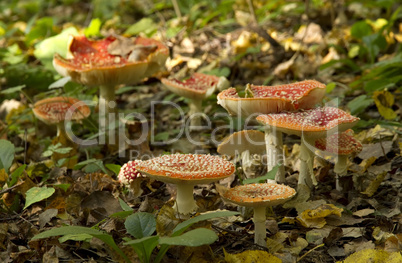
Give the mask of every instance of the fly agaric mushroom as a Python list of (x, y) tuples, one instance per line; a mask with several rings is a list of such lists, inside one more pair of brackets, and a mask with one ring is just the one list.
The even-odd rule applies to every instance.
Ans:
[(284, 185), (272, 183), (264, 183), (260, 184), (249, 184), (237, 186), (229, 189), (221, 196), (225, 200), (234, 203), (240, 206), (251, 207), (254, 209), (253, 219), (255, 231), (255, 244), (266, 247), (265, 237), (266, 239), (266, 229), (265, 225), (266, 217), (266, 207), (278, 205), (290, 200), (297, 192), (292, 188)]
[(216, 88), (221, 89), (230, 86), (226, 78), (209, 75), (201, 73), (195, 73), (189, 78), (181, 81), (177, 79), (162, 78), (161, 81), (167, 89), (174, 93), (178, 95), (190, 99), (189, 106), (189, 115), (191, 119), (190, 127), (195, 127), (201, 125), (201, 121), (200, 116), (191, 116), (194, 114), (198, 114), (202, 113), (202, 101), (208, 97), (213, 94)]
[[(89, 107), (83, 102), (75, 98), (69, 97), (55, 97), (51, 98), (47, 98), (36, 102), (33, 107), (33, 112), (38, 119), (49, 125), (57, 125), (57, 136), (60, 141), (67, 141), (67, 136), (65, 128), (65, 122), (70, 120), (74, 121), (78, 121), (88, 117), (90, 113)], [(65, 119), (67, 113), (70, 113), (70, 119), (68, 120)]]
[[(246, 88), (246, 98), (240, 98), (235, 88), (230, 88), (219, 93), (218, 96), (218, 103), (228, 111), (232, 115), (249, 116), (253, 114), (261, 114), (278, 113), (284, 111), (292, 111), (300, 109), (309, 109), (314, 107), (317, 103), (321, 102), (325, 92), (325, 85), (315, 80), (307, 80), (290, 84), (274, 86), (256, 86), (248, 84)], [(268, 171), (281, 162), (281, 155), (283, 155), (282, 134), (274, 129), (269, 128), (265, 131), (266, 137), (266, 145), (268, 158), (267, 167)], [(280, 165), (275, 178), (276, 182), (284, 182), (285, 178), (284, 169), (283, 165)]]
[(217, 152), (222, 155), (227, 155), (233, 157), (237, 155), (240, 155), (242, 166), (243, 171), (247, 178), (252, 177), (248, 169), (253, 163), (253, 158), (250, 156), (256, 154), (260, 155), (264, 153), (265, 149), (264, 133), (256, 130), (244, 130), (239, 132), (236, 132), (225, 138), (221, 144), (220, 143), (217, 149)]
[(207, 155), (203, 154), (173, 154), (171, 155), (166, 155), (154, 158), (146, 161), (142, 161), (138, 163), (136, 168), (140, 173), (144, 174), (153, 179), (168, 183), (176, 184), (177, 188), (177, 195), (174, 207), (180, 214), (188, 214), (194, 211), (198, 208), (194, 199), (193, 192), (194, 186), (198, 184), (207, 184), (227, 177), (233, 174), (235, 170), (234, 165), (230, 162), (225, 160), (218, 156)]
[(283, 132), (289, 134), (293, 134), (301, 137), (300, 159), (301, 161), (298, 185), (303, 184), (311, 187), (317, 183), (313, 174), (312, 167), (313, 154), (306, 144), (305, 138), (320, 138), (328, 136), (336, 132), (342, 132), (354, 126), (358, 122), (359, 118), (355, 117), (340, 109), (332, 107), (323, 107), (307, 110), (303, 110), (296, 112), (285, 112), (281, 113), (260, 115), (256, 118), (258, 122), (266, 126), (273, 127), (279, 132)]
[(334, 171), (336, 175), (336, 189), (340, 191), (343, 190), (339, 183), (339, 177), (345, 176), (347, 172), (347, 160), (350, 155), (358, 153), (362, 151), (362, 145), (359, 141), (354, 138), (354, 134), (353, 130), (349, 129), (341, 133), (336, 133), (326, 138), (322, 138), (315, 140), (314, 145), (318, 150), (322, 151), (322, 155), (326, 155), (328, 154), (336, 158), (335, 162)]
[(57, 53), (54, 55), (53, 64), (56, 70), (63, 76), (70, 76), (72, 81), (91, 86), (99, 86), (100, 90), (99, 108), (107, 113), (111, 112), (112, 105), (109, 102), (115, 101), (115, 87), (119, 84), (133, 84), (138, 82), (147, 77), (148, 66), (150, 66), (149, 72), (154, 73), (156, 65), (162, 65), (168, 56), (168, 49), (161, 43), (155, 40), (149, 40), (139, 37), (134, 40), (117, 36), (110, 36), (101, 40), (90, 40), (83, 36), (72, 36), (70, 40), (69, 49), (67, 58), (63, 58)]
[(133, 191), (136, 197), (142, 194), (141, 186), (141, 181), (143, 180), (139, 179), (144, 177), (136, 168), (136, 167), (140, 161), (138, 160), (134, 160), (128, 162), (122, 166), (118, 175), (118, 179), (121, 183), (130, 187)]

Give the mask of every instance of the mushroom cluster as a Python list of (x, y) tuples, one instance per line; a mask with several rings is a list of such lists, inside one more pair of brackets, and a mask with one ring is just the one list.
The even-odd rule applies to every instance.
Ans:
[[(308, 109), (313, 108), (316, 104), (321, 102), (325, 94), (325, 85), (315, 80), (308, 80), (290, 84), (274, 86), (261, 86), (247, 85), (246, 90), (246, 95), (243, 99), (239, 96), (235, 88), (230, 88), (219, 93), (218, 96), (218, 103), (228, 111), (231, 115), (238, 116), (249, 117), (255, 115), (264, 114), (279, 113), (285, 111), (293, 111), (301, 109)], [(276, 182), (284, 182), (285, 178), (284, 168), (282, 163), (283, 157), (283, 150), (282, 133), (271, 126), (267, 126), (265, 130), (265, 135), (266, 149), (268, 157), (267, 168), (269, 172), (275, 166), (279, 164), (279, 168), (275, 178)]]

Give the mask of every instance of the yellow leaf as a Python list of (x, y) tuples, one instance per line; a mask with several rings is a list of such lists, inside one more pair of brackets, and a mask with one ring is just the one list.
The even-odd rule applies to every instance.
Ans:
[(0, 186), (2, 186), (7, 182), (8, 178), (8, 176), (4, 168), (0, 169)]
[(334, 214), (340, 217), (343, 210), (342, 208), (339, 208), (335, 206), (332, 204), (323, 204), (325, 205), (320, 205), (318, 208), (314, 209), (308, 209), (302, 212), (301, 216), (307, 219), (325, 218), (324, 217)]
[(384, 179), (387, 173), (386, 171), (382, 173), (377, 175), (375, 179), (372, 181), (371, 181), (369, 185), (364, 192), (361, 193), (364, 194), (370, 197), (376, 192), (381, 183)]
[(386, 119), (389, 120), (396, 119), (397, 115), (393, 109), (391, 108), (394, 103), (395, 97), (394, 99), (394, 95), (389, 92), (385, 90), (381, 91), (375, 91), (373, 95), (373, 98), (376, 105), (380, 114)]
[(304, 227), (309, 228), (322, 228), (326, 225), (326, 221), (325, 218), (321, 218), (309, 219), (301, 217), (297, 217), (298, 222)]
[(225, 257), (225, 262), (230, 263), (252, 263), (256, 262), (263, 263), (280, 263), (283, 261), (282, 260), (275, 256), (265, 251), (256, 250), (254, 251), (249, 250), (238, 254), (230, 254), (225, 252), (227, 251), (224, 251)]
[(376, 158), (376, 157), (373, 156), (369, 158), (362, 161), (359, 165), (361, 168), (362, 166), (362, 170), (359, 171), (360, 174), (364, 173), (367, 169), (369, 167), (375, 162)]
[(368, 263), (366, 262), (375, 263), (381, 263), (385, 262), (390, 263), (398, 263), (402, 262), (402, 255), (398, 252), (396, 252), (390, 253), (383, 250), (375, 249), (365, 249), (354, 253), (342, 261), (338, 261), (337, 263)]

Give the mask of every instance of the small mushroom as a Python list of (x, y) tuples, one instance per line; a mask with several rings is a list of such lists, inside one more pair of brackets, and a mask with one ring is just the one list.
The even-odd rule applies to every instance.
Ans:
[(349, 129), (341, 133), (336, 133), (326, 138), (321, 138), (316, 140), (313, 144), (318, 150), (323, 151), (319, 155), (321, 156), (328, 155), (336, 157), (335, 162), (334, 171), (336, 175), (336, 189), (340, 191), (342, 190), (339, 181), (339, 177), (345, 176), (347, 173), (347, 160), (350, 155), (358, 153), (362, 151), (362, 145), (359, 141), (354, 138), (354, 134), (353, 130)]
[[(36, 117), (45, 123), (49, 125), (57, 125), (57, 136), (60, 141), (65, 141), (69, 139), (66, 133), (65, 126), (65, 121), (78, 121), (88, 117), (90, 113), (89, 107), (83, 102), (75, 98), (69, 97), (55, 97), (51, 98), (47, 98), (36, 102), (33, 107), (33, 112)], [(66, 113), (70, 113), (69, 115), (70, 119), (66, 120)]]
[(128, 162), (122, 166), (118, 175), (118, 179), (121, 183), (130, 187), (133, 191), (136, 197), (142, 194), (141, 186), (142, 179), (141, 178), (145, 177), (136, 169), (136, 167), (140, 161), (138, 160), (133, 160)]
[(201, 120), (200, 116), (191, 116), (197, 113), (197, 115), (202, 113), (202, 101), (208, 97), (213, 94), (216, 88), (220, 89), (225, 88), (229, 86), (227, 79), (223, 77), (219, 77), (211, 75), (200, 73), (194, 73), (190, 78), (183, 80), (163, 78), (162, 77), (161, 81), (167, 89), (174, 93), (178, 95), (190, 99), (189, 106), (189, 115), (191, 119), (190, 128), (195, 129), (196, 127), (201, 125)]
[(297, 192), (292, 188), (284, 185), (272, 183), (263, 183), (261, 184), (249, 184), (237, 186), (226, 191), (222, 196), (223, 199), (240, 206), (251, 207), (254, 209), (253, 219), (255, 231), (255, 244), (265, 247), (267, 246), (265, 239), (266, 239), (266, 229), (265, 225), (266, 217), (266, 207), (278, 205), (290, 200)]
[(328, 136), (339, 131), (344, 131), (354, 126), (359, 120), (359, 118), (355, 117), (340, 109), (332, 107), (324, 107), (307, 110), (303, 110), (296, 112), (287, 112), (272, 114), (259, 115), (256, 119), (262, 124), (269, 127), (274, 127), (279, 132), (296, 135), (301, 137), (300, 159), (301, 161), (298, 185), (303, 184), (309, 186), (310, 188), (317, 183), (312, 169), (313, 158), (314, 158), (313, 154), (306, 144), (305, 138), (312, 138), (316, 139)]
[(198, 184), (207, 184), (227, 177), (233, 174), (235, 170), (234, 165), (230, 162), (225, 160), (218, 156), (207, 155), (203, 154), (174, 154), (170, 155), (165, 155), (148, 160), (139, 162), (136, 168), (140, 173), (144, 174), (153, 179), (167, 183), (171, 183), (177, 185), (177, 192), (176, 201), (174, 207), (180, 214), (188, 214), (196, 210), (198, 207), (194, 199), (193, 192), (194, 186)]
[(242, 166), (243, 171), (246, 177), (249, 178), (253, 175), (247, 169), (252, 165), (253, 161), (252, 155), (256, 154), (259, 155), (263, 154), (265, 152), (265, 148), (264, 133), (256, 130), (245, 130), (234, 133), (224, 139), (217, 149), (217, 152), (222, 155), (227, 155), (233, 157), (240, 155)]
[[(228, 111), (232, 115), (239, 115), (245, 117), (255, 114), (262, 114), (277, 113), (285, 111), (294, 111), (300, 109), (307, 109), (314, 108), (316, 104), (321, 102), (325, 94), (325, 85), (315, 80), (307, 80), (290, 84), (271, 86), (264, 86), (246, 85), (246, 98), (241, 98), (238, 94), (235, 88), (230, 88), (219, 93), (218, 96), (218, 103)], [(281, 163), (281, 155), (283, 155), (282, 134), (272, 127), (268, 127), (265, 132), (266, 140), (267, 155), (269, 156), (267, 164), (268, 172), (275, 166)], [(275, 180), (278, 182), (284, 182), (285, 178), (284, 167), (280, 164)]]

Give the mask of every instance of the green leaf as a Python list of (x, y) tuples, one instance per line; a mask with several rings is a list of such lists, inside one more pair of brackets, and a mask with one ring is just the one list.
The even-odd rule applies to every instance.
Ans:
[(57, 236), (74, 235), (80, 235), (85, 234), (90, 235), (97, 238), (101, 240), (112, 248), (128, 262), (131, 263), (131, 262), (121, 249), (115, 243), (112, 236), (101, 231), (94, 229), (85, 227), (77, 226), (62, 226), (64, 227), (54, 228), (34, 236), (32, 239), (33, 240)]
[(69, 76), (65, 77), (64, 77), (54, 82), (50, 85), (49, 84), (49, 89), (61, 88), (65, 86), (71, 79), (71, 77)]
[(129, 215), (133, 214), (133, 210), (129, 210), (131, 211), (120, 211), (112, 214), (108, 217), (115, 218), (124, 219), (128, 217)]
[(134, 210), (119, 197), (119, 203), (121, 207), (124, 211), (132, 211)]
[(17, 92), (21, 92), (22, 89), (26, 87), (25, 83), (24, 85), (21, 85), (14, 87), (3, 90), (0, 93), (3, 94), (11, 94)]
[(118, 175), (120, 171), (121, 167), (120, 165), (114, 164), (105, 164), (105, 167), (111, 171), (116, 175)]
[(89, 25), (84, 31), (85, 36), (89, 37), (94, 36), (99, 36), (100, 34), (100, 28), (102, 23), (100, 19), (98, 18), (94, 18), (96, 19), (92, 19)]
[(326, 86), (326, 93), (331, 93), (334, 89), (336, 87), (336, 83), (332, 82), (330, 84), (329, 82)]
[(179, 236), (169, 237), (160, 237), (159, 240), (159, 244), (164, 245), (174, 245), (187, 246), (194, 247), (208, 244), (212, 244), (214, 242), (218, 239), (218, 237), (215, 232), (209, 229), (203, 228), (199, 228), (192, 230), (185, 233)]
[(45, 37), (49, 34), (53, 34), (53, 27), (54, 21), (52, 17), (44, 17), (37, 20), (36, 20), (35, 24), (30, 31), (26, 34), (25, 41), (28, 46), (30, 46), (36, 41)]
[(369, 106), (374, 103), (374, 100), (371, 98), (367, 97), (367, 95), (360, 95), (348, 103), (347, 106), (350, 110), (352, 115), (357, 115), (361, 113)]
[(131, 35), (135, 35), (141, 32), (148, 33), (157, 29), (158, 27), (153, 21), (151, 18), (142, 18), (141, 20), (134, 24), (129, 27), (124, 33), (124, 34)]
[(83, 168), (84, 171), (88, 173), (97, 172), (95, 171), (101, 170), (106, 174), (108, 173), (106, 169), (103, 164), (102, 160), (101, 160), (93, 158), (87, 160), (76, 164), (74, 167), (75, 170), (79, 170), (79, 169)]
[(149, 236), (143, 238), (129, 241), (123, 244), (132, 246), (139, 257), (141, 262), (150, 262), (150, 259), (152, 252), (157, 245), (158, 244), (159, 236)]
[(25, 164), (21, 166), (16, 169), (10, 176), (11, 179), (8, 186), (10, 187), (14, 185), (18, 180), (18, 179), (21, 175), (25, 169), (27, 165)]
[(155, 141), (167, 141), (169, 139), (170, 133), (171, 132), (161, 132), (157, 134), (156, 134), (153, 139)]
[(23, 209), (25, 209), (30, 206), (30, 205), (43, 200), (51, 196), (55, 191), (55, 189), (53, 188), (41, 187), (33, 187), (26, 192), (26, 203)]
[(156, 228), (156, 221), (154, 215), (150, 213), (142, 212), (138, 212), (126, 218), (125, 225), (127, 232), (133, 236), (138, 239), (141, 238), (149, 236), (153, 234)]
[(224, 210), (220, 211), (217, 211), (207, 212), (178, 224), (173, 230), (173, 235), (171, 236), (176, 236), (181, 234), (182, 233), (192, 225), (198, 222), (205, 220), (212, 219), (212, 218), (225, 217), (231, 216), (239, 214), (239, 212), (229, 211)]
[(75, 27), (70, 27), (63, 30), (60, 34), (47, 38), (40, 42), (35, 45), (34, 56), (40, 60), (49, 70), (54, 70), (52, 63), (53, 57), (55, 53), (59, 53), (62, 57), (66, 57), (68, 49), (68, 46), (70, 35), (74, 36), (79, 34)]
[(355, 23), (354, 23), (352, 27), (351, 28), (351, 35), (356, 38), (358, 39), (362, 39), (365, 36), (369, 35), (373, 33), (371, 26), (365, 21), (359, 21)]
[(65, 235), (61, 237), (58, 239), (60, 243), (62, 243), (69, 240), (78, 241), (83, 241), (90, 242), (90, 241), (93, 237), (93, 236), (88, 234), (82, 233), (80, 234), (71, 234)]
[(384, 90), (389, 87), (393, 86), (395, 84), (389, 79), (377, 79), (375, 80), (371, 80), (365, 83), (364, 90), (369, 93), (380, 90)]
[(15, 149), (14, 145), (10, 142), (6, 140), (1, 139), (0, 142), (0, 169), (2, 169), (4, 168), (7, 173), (8, 171), (11, 166), (14, 159)]
[(57, 187), (65, 191), (66, 192), (71, 185), (72, 184), (65, 183), (67, 184), (55, 184), (52, 186)]
[(266, 181), (268, 179), (274, 179), (277, 172), (279, 168), (279, 165), (273, 167), (266, 175), (255, 178), (252, 178), (244, 180), (243, 181), (242, 183), (244, 184), (259, 183)]

